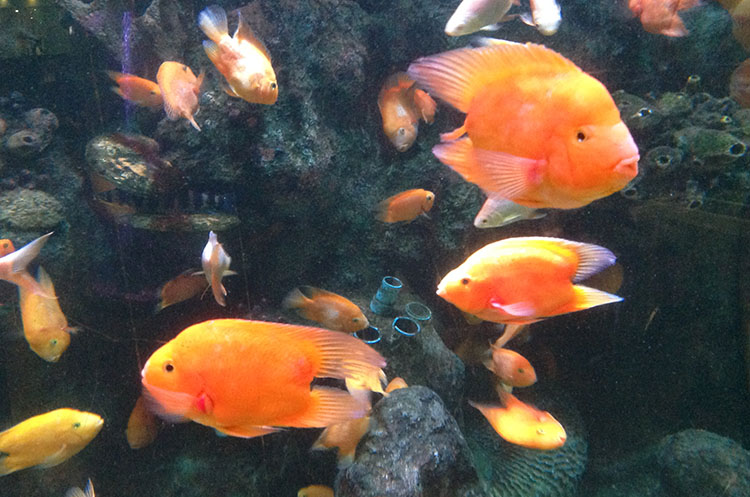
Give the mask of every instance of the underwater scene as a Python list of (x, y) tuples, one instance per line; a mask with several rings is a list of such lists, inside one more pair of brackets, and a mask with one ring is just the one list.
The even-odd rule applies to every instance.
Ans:
[(750, 497), (750, 0), (0, 0), (0, 497)]

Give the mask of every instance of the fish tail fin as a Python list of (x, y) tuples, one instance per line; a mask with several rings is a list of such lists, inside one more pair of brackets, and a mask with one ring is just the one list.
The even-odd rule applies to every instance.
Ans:
[(125, 74), (120, 72), (106, 70), (108, 71), (105, 71), (108, 77), (119, 84), (118, 80), (126, 76)]
[(312, 300), (305, 295), (301, 290), (301, 289), (297, 287), (290, 291), (284, 298), (282, 302), (282, 307), (285, 309), (304, 309)]
[(431, 98), (429, 94), (420, 89), (415, 89), (413, 97), (414, 103), (418, 110), (422, 118), (427, 124), (431, 124), (434, 120), (437, 105), (435, 101)]
[(388, 223), (393, 222), (393, 217), (390, 212), (389, 208), (391, 204), (391, 198), (382, 201), (378, 203), (375, 209), (375, 216), (377, 220)]
[(352, 396), (346, 391), (328, 387), (314, 386), (311, 391), (311, 404), (305, 412), (292, 418), (285, 419), (279, 422), (279, 425), (299, 427), (324, 427), (362, 417), (367, 414), (368, 406), (364, 405), (356, 398)]
[(201, 130), (200, 126), (199, 126), (195, 120), (193, 115), (190, 115), (186, 116), (186, 118), (195, 129), (200, 132)]
[(624, 298), (603, 291), (581, 285), (575, 285), (574, 287), (575, 297), (573, 303), (568, 306), (563, 312), (571, 312), (583, 310), (593, 307), (611, 303), (619, 302), (625, 299)]
[(216, 43), (218, 43), (224, 36), (228, 36), (228, 26), (226, 12), (221, 6), (213, 5), (202, 10), (198, 17), (198, 23), (199, 27), (209, 39)]
[(226, 301), (225, 297), (227, 293), (226, 289), (220, 281), (216, 282), (212, 282), (211, 286), (213, 295), (215, 299), (218, 304), (224, 307), (226, 306)]
[(31, 276), (26, 269), (29, 263), (36, 258), (44, 244), (52, 233), (51, 232), (38, 238), (21, 248), (3, 257), (9, 259), (12, 263), (12, 273), (10, 281), (19, 286), (20, 289), (40, 296), (45, 298), (56, 299), (54, 293), (50, 294), (40, 285), (38, 281)]

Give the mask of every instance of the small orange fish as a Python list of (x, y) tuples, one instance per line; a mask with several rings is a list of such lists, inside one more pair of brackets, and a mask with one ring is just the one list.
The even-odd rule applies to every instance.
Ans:
[(404, 221), (408, 223), (412, 221), (422, 214), (425, 214), (431, 210), (435, 199), (434, 193), (423, 189), (411, 189), (392, 196), (379, 203), (377, 210), (377, 219), (383, 222), (392, 223)]
[(303, 488), (298, 491), (297, 497), (334, 497), (334, 492), (332, 488), (327, 486), (321, 485), (311, 485)]
[(107, 71), (108, 76), (117, 83), (118, 87), (112, 87), (112, 91), (124, 99), (137, 105), (147, 107), (162, 107), (163, 101), (161, 90), (156, 82), (130, 74), (111, 71)]
[(33, 466), (48, 468), (62, 463), (83, 449), (99, 432), (103, 425), (103, 420), (99, 415), (67, 408), (62, 408), (32, 417), (0, 433), (0, 475), (6, 475)]
[(229, 37), (226, 13), (220, 6), (214, 5), (205, 8), (199, 15), (198, 20), (199, 28), (211, 39), (203, 42), (205, 52), (217, 69), (225, 78), (229, 86), (227, 93), (232, 96), (241, 98), (249, 102), (270, 105), (276, 102), (278, 95), (278, 86), (270, 55), (265, 46), (255, 35), (238, 10), (238, 27), (233, 37)]
[(378, 99), (378, 105), (383, 122), (383, 128), (386, 135), (399, 152), (403, 152), (409, 149), (417, 138), (418, 124), (420, 118), (429, 124), (433, 121), (436, 105), (433, 99), (425, 92), (416, 88), (415, 82), (404, 73), (400, 72), (389, 77), (381, 88)]
[(338, 448), (337, 458), (339, 467), (350, 464), (353, 462), (357, 446), (362, 437), (366, 434), (369, 429), (370, 423), (370, 416), (350, 420), (332, 425), (324, 429), (323, 431), (312, 447), (314, 449), (327, 449)]
[(157, 312), (169, 306), (189, 299), (205, 291), (208, 287), (208, 283), (205, 276), (197, 269), (188, 269), (176, 277), (165, 283), (159, 291), (160, 302), (157, 305)]
[(70, 327), (60, 307), (52, 281), (41, 265), (38, 269), (38, 282), (45, 293), (51, 296), (50, 298), (35, 294), (23, 287), (19, 287), (20, 306), (24, 334), (31, 349), (40, 357), (49, 362), (57, 362), (70, 343), (70, 334), (77, 332), (76, 328)]
[(373, 391), (382, 392), (381, 380), (385, 361), (380, 354), (363, 342), (347, 334), (319, 328), (237, 319), (217, 319), (190, 326), (152, 354), (142, 370), (142, 383), (152, 411), (171, 419), (189, 419), (228, 435), (248, 438), (273, 433), (280, 427), (324, 427), (364, 416), (368, 407), (359, 399), (341, 389), (311, 384), (315, 376), (344, 379)]
[(156, 439), (159, 428), (159, 423), (156, 417), (147, 408), (146, 402), (143, 396), (139, 396), (129, 417), (125, 432), (127, 441), (131, 449), (139, 449), (148, 446)]
[[(51, 232), (36, 239), (19, 249), (0, 257), (0, 280), (4, 280), (14, 284), (33, 294), (49, 298), (56, 298), (48, 293), (43, 289), (36, 279), (31, 276), (26, 269), (28, 265), (39, 253), (45, 243), (52, 234)], [(12, 242), (6, 250), (12, 246)]]
[(369, 326), (368, 320), (359, 307), (344, 297), (329, 291), (309, 286), (302, 286), (292, 290), (284, 299), (282, 306), (287, 309), (294, 309), (304, 318), (316, 322), (325, 328), (349, 333), (353, 333)]
[(165, 61), (160, 65), (157, 75), (157, 82), (162, 94), (165, 112), (170, 120), (176, 120), (181, 117), (187, 119), (196, 130), (201, 131), (199, 126), (194, 119), (194, 115), (199, 109), (198, 97), (204, 76), (202, 72), (197, 78), (190, 68), (182, 63), (171, 61)]
[(539, 410), (522, 402), (509, 393), (497, 390), (505, 407), (476, 403), (469, 401), (470, 405), (478, 409), (502, 438), (511, 443), (532, 449), (547, 450), (556, 449), (563, 446), (567, 437), (566, 433), (562, 425), (548, 412)]
[(388, 384), (385, 390), (385, 393), (390, 393), (398, 389), (408, 388), (408, 385), (403, 378), (399, 377), (394, 377)]
[(629, 0), (628, 7), (635, 16), (639, 17), (644, 28), (647, 32), (655, 34), (660, 34), (672, 37), (677, 37), (686, 36), (688, 32), (679, 16), (678, 12), (695, 7), (701, 4), (701, 0)]
[(535, 237), (510, 238), (489, 244), (477, 251), (458, 267), (447, 274), (439, 284), (437, 294), (462, 310), (487, 321), (517, 325), (527, 324), (552, 316), (581, 310), (622, 300), (618, 296), (574, 283), (585, 279), (615, 262), (616, 258), (609, 250), (599, 246), (555, 238)]
[(491, 196), (503, 198), (527, 207), (570, 209), (580, 207), (622, 189), (637, 174), (638, 150), (610, 94), (603, 85), (560, 54), (541, 45), (488, 40), (488, 47), (463, 48), (419, 59), (411, 64), (407, 72), (419, 85), (467, 115), (464, 124), (452, 132), (441, 135), (441, 143), (433, 148), (434, 155), (468, 181), (477, 185)]
[(15, 251), (15, 248), (11, 240), (7, 239), (0, 239), (0, 257), (2, 257), (10, 253)]
[(492, 356), (484, 361), (484, 365), (498, 377), (501, 382), (512, 387), (525, 387), (533, 385), (537, 380), (536, 374), (534, 369), (527, 359), (520, 354), (514, 351), (500, 347), (491, 347)]

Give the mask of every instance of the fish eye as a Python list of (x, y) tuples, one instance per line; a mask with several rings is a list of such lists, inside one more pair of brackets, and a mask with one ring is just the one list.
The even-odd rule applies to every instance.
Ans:
[(399, 136), (404, 136), (406, 132), (405, 128), (399, 128), (397, 132)]
[(50, 341), (50, 345), (52, 346), (56, 346), (58, 344), (58, 340), (56, 339), (51, 339)]
[(579, 130), (576, 135), (576, 138), (578, 142), (582, 142), (586, 140), (587, 136), (586, 135), (583, 131)]
[(433, 198), (433, 196), (431, 195), (427, 195), (426, 198), (428, 200), (432, 200)]
[(518, 368), (517, 371), (518, 373), (523, 374), (525, 372), (523, 368)]
[(468, 285), (470, 283), (470, 279), (468, 278), (464, 278), (461, 280), (461, 284), (464, 285)]
[(174, 365), (170, 362), (166, 362), (163, 367), (163, 368), (165, 372), (170, 373), (174, 371)]
[(546, 433), (544, 429), (542, 428), (537, 428), (536, 433), (539, 435), (544, 435)]
[(81, 427), (81, 423), (80, 422), (76, 422), (72, 425), (74, 429), (77, 429)]
[(357, 322), (359, 322), (359, 318), (357, 317), (355, 317), (351, 320), (356, 323)]
[(276, 82), (272, 82), (270, 85), (271, 90), (276, 90), (277, 88), (277, 84)]

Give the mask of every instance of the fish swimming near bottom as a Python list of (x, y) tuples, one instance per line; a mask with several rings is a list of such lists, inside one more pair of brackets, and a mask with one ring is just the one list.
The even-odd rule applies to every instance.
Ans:
[(100, 415), (68, 408), (60, 408), (28, 419), (0, 433), (0, 475), (6, 475), (16, 471), (35, 466), (43, 468), (48, 468), (60, 464), (79, 452), (98, 434), (104, 424)]
[(64, 497), (95, 497), (95, 493), (93, 484), (89, 478), (86, 485), (85, 489), (83, 490), (78, 487), (72, 487), (66, 492)]

